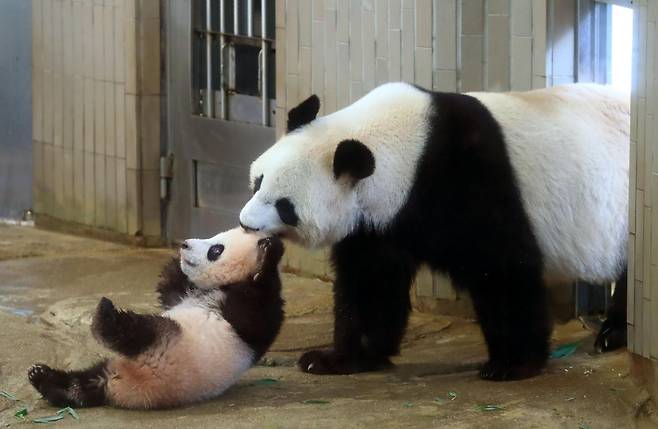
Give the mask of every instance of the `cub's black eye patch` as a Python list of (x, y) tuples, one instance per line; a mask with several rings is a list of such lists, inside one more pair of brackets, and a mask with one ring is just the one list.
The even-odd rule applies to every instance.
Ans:
[(207, 259), (210, 261), (216, 261), (220, 256), (224, 250), (224, 246), (220, 244), (218, 244), (210, 247), (207, 254)]
[(294, 204), (287, 198), (281, 198), (276, 201), (275, 207), (282, 222), (289, 225), (293, 226), (297, 226), (299, 219), (296, 213)]
[(254, 184), (253, 193), (255, 194), (260, 189), (264, 175), (261, 175), (255, 179)]

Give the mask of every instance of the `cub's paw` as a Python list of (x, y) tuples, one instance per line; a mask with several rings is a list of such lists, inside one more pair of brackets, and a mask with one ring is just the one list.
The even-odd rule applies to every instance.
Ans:
[(615, 350), (626, 346), (627, 342), (627, 329), (625, 323), (615, 323), (608, 318), (603, 324), (596, 338), (594, 346), (597, 352), (601, 353)]
[(349, 374), (361, 372), (373, 371), (391, 366), (389, 359), (385, 357), (364, 358), (348, 357), (338, 354), (333, 350), (315, 350), (304, 353), (300, 358), (298, 362), (299, 367), (303, 372), (315, 374)]
[(78, 406), (79, 404), (69, 398), (69, 388), (72, 382), (70, 375), (63, 371), (59, 370), (53, 369), (44, 364), (35, 364), (28, 371), (28, 377), (30, 382), (43, 397), (47, 401), (52, 405), (60, 407), (69, 406)]
[(507, 363), (501, 363), (493, 361), (489, 361), (482, 366), (479, 373), (481, 379), (495, 381), (507, 381), (520, 380), (532, 377), (541, 373), (544, 363), (529, 363), (512, 365)]
[(46, 389), (56, 387), (66, 387), (68, 383), (68, 379), (63, 371), (55, 370), (44, 364), (35, 364), (28, 369), (28, 378), (30, 382), (36, 389), (42, 393)]
[(258, 245), (260, 249), (260, 257), (264, 265), (277, 265), (284, 252), (284, 247), (283, 243), (280, 238), (273, 236), (269, 237), (263, 238), (258, 241)]

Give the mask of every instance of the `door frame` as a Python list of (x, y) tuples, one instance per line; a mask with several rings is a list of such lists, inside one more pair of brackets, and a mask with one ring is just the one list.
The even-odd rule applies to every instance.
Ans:
[[(169, 200), (165, 207), (167, 241), (178, 241), (190, 237), (207, 237), (238, 225), (239, 212), (242, 206), (251, 196), (248, 184), (248, 173), (251, 162), (275, 141), (275, 131), (273, 127), (203, 117), (194, 113), (192, 86), (192, 0), (169, 0), (166, 7), (167, 73), (167, 104), (168, 122), (167, 153), (173, 156), (173, 175), (171, 179)], [(230, 189), (226, 192), (227, 204), (219, 208), (198, 207), (196, 195), (197, 187), (194, 160), (215, 164), (218, 170), (232, 171), (232, 179), (237, 173), (245, 178), (241, 185), (229, 184)], [(220, 181), (227, 176), (220, 173), (216, 178)]]

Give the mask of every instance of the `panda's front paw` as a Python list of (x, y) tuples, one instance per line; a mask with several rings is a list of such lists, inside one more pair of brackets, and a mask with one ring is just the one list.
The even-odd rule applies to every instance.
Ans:
[(306, 373), (319, 374), (351, 374), (361, 372), (373, 371), (391, 366), (391, 362), (387, 357), (365, 356), (358, 357), (354, 356), (347, 356), (336, 353), (333, 349), (327, 350), (315, 350), (307, 352), (301, 356), (298, 362), (300, 369)]
[(601, 353), (615, 350), (626, 346), (627, 342), (627, 330), (625, 321), (618, 323), (608, 318), (603, 324), (596, 338), (594, 346), (597, 352)]
[(301, 370), (307, 373), (318, 374), (348, 374), (357, 372), (357, 369), (352, 365), (348, 365), (349, 360), (342, 356), (337, 355), (334, 350), (314, 350), (304, 353), (300, 358), (298, 364)]
[(494, 361), (489, 361), (481, 367), (479, 375), (483, 380), (500, 381), (507, 381), (520, 380), (532, 377), (539, 374), (544, 366), (543, 363), (532, 363), (516, 364), (502, 363)]

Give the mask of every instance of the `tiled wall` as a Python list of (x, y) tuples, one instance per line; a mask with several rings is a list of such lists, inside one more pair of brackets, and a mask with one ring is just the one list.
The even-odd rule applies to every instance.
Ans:
[[(378, 85), (388, 81), (405, 81), (441, 91), (493, 91), (524, 90), (543, 87), (553, 82), (553, 75), (569, 69), (569, 64), (563, 64), (562, 58), (570, 59), (572, 80), (574, 50), (547, 43), (548, 25), (561, 24), (563, 28), (555, 32), (573, 41), (575, 26), (575, 3), (571, 0), (279, 0), (277, 4), (276, 30), (277, 48), (277, 131), (279, 135), (284, 132), (286, 112), (314, 92), (322, 99), (321, 114), (327, 114), (351, 103)], [(330, 276), (326, 251), (309, 252), (292, 246), (286, 254), (288, 267), (311, 274)], [(446, 278), (422, 270), (416, 280), (416, 295), (454, 300), (458, 298)], [(565, 82), (570, 76), (558, 75), (556, 81)]]
[(156, 239), (160, 237), (159, 164), (160, 146), (160, 0), (33, 0), (33, 113), (34, 205), (38, 224), (40, 216), (128, 235)]
[(286, 111), (311, 94), (318, 94), (323, 101), (320, 113), (328, 113), (351, 103), (378, 85), (388, 81), (409, 81), (424, 87), (447, 91), (506, 90), (523, 90), (546, 85), (546, 44), (547, 0), (282, 0), (277, 2), (277, 121), (277, 130), (282, 133)]
[(629, 349), (642, 356), (658, 359), (658, 257), (658, 215), (652, 211), (658, 203), (658, 122), (655, 118), (658, 114), (658, 43), (656, 29), (658, 21), (658, 2), (653, 0), (635, 0), (635, 15), (633, 95), (631, 109), (630, 219), (628, 292), (629, 306), (628, 320), (629, 334)]

